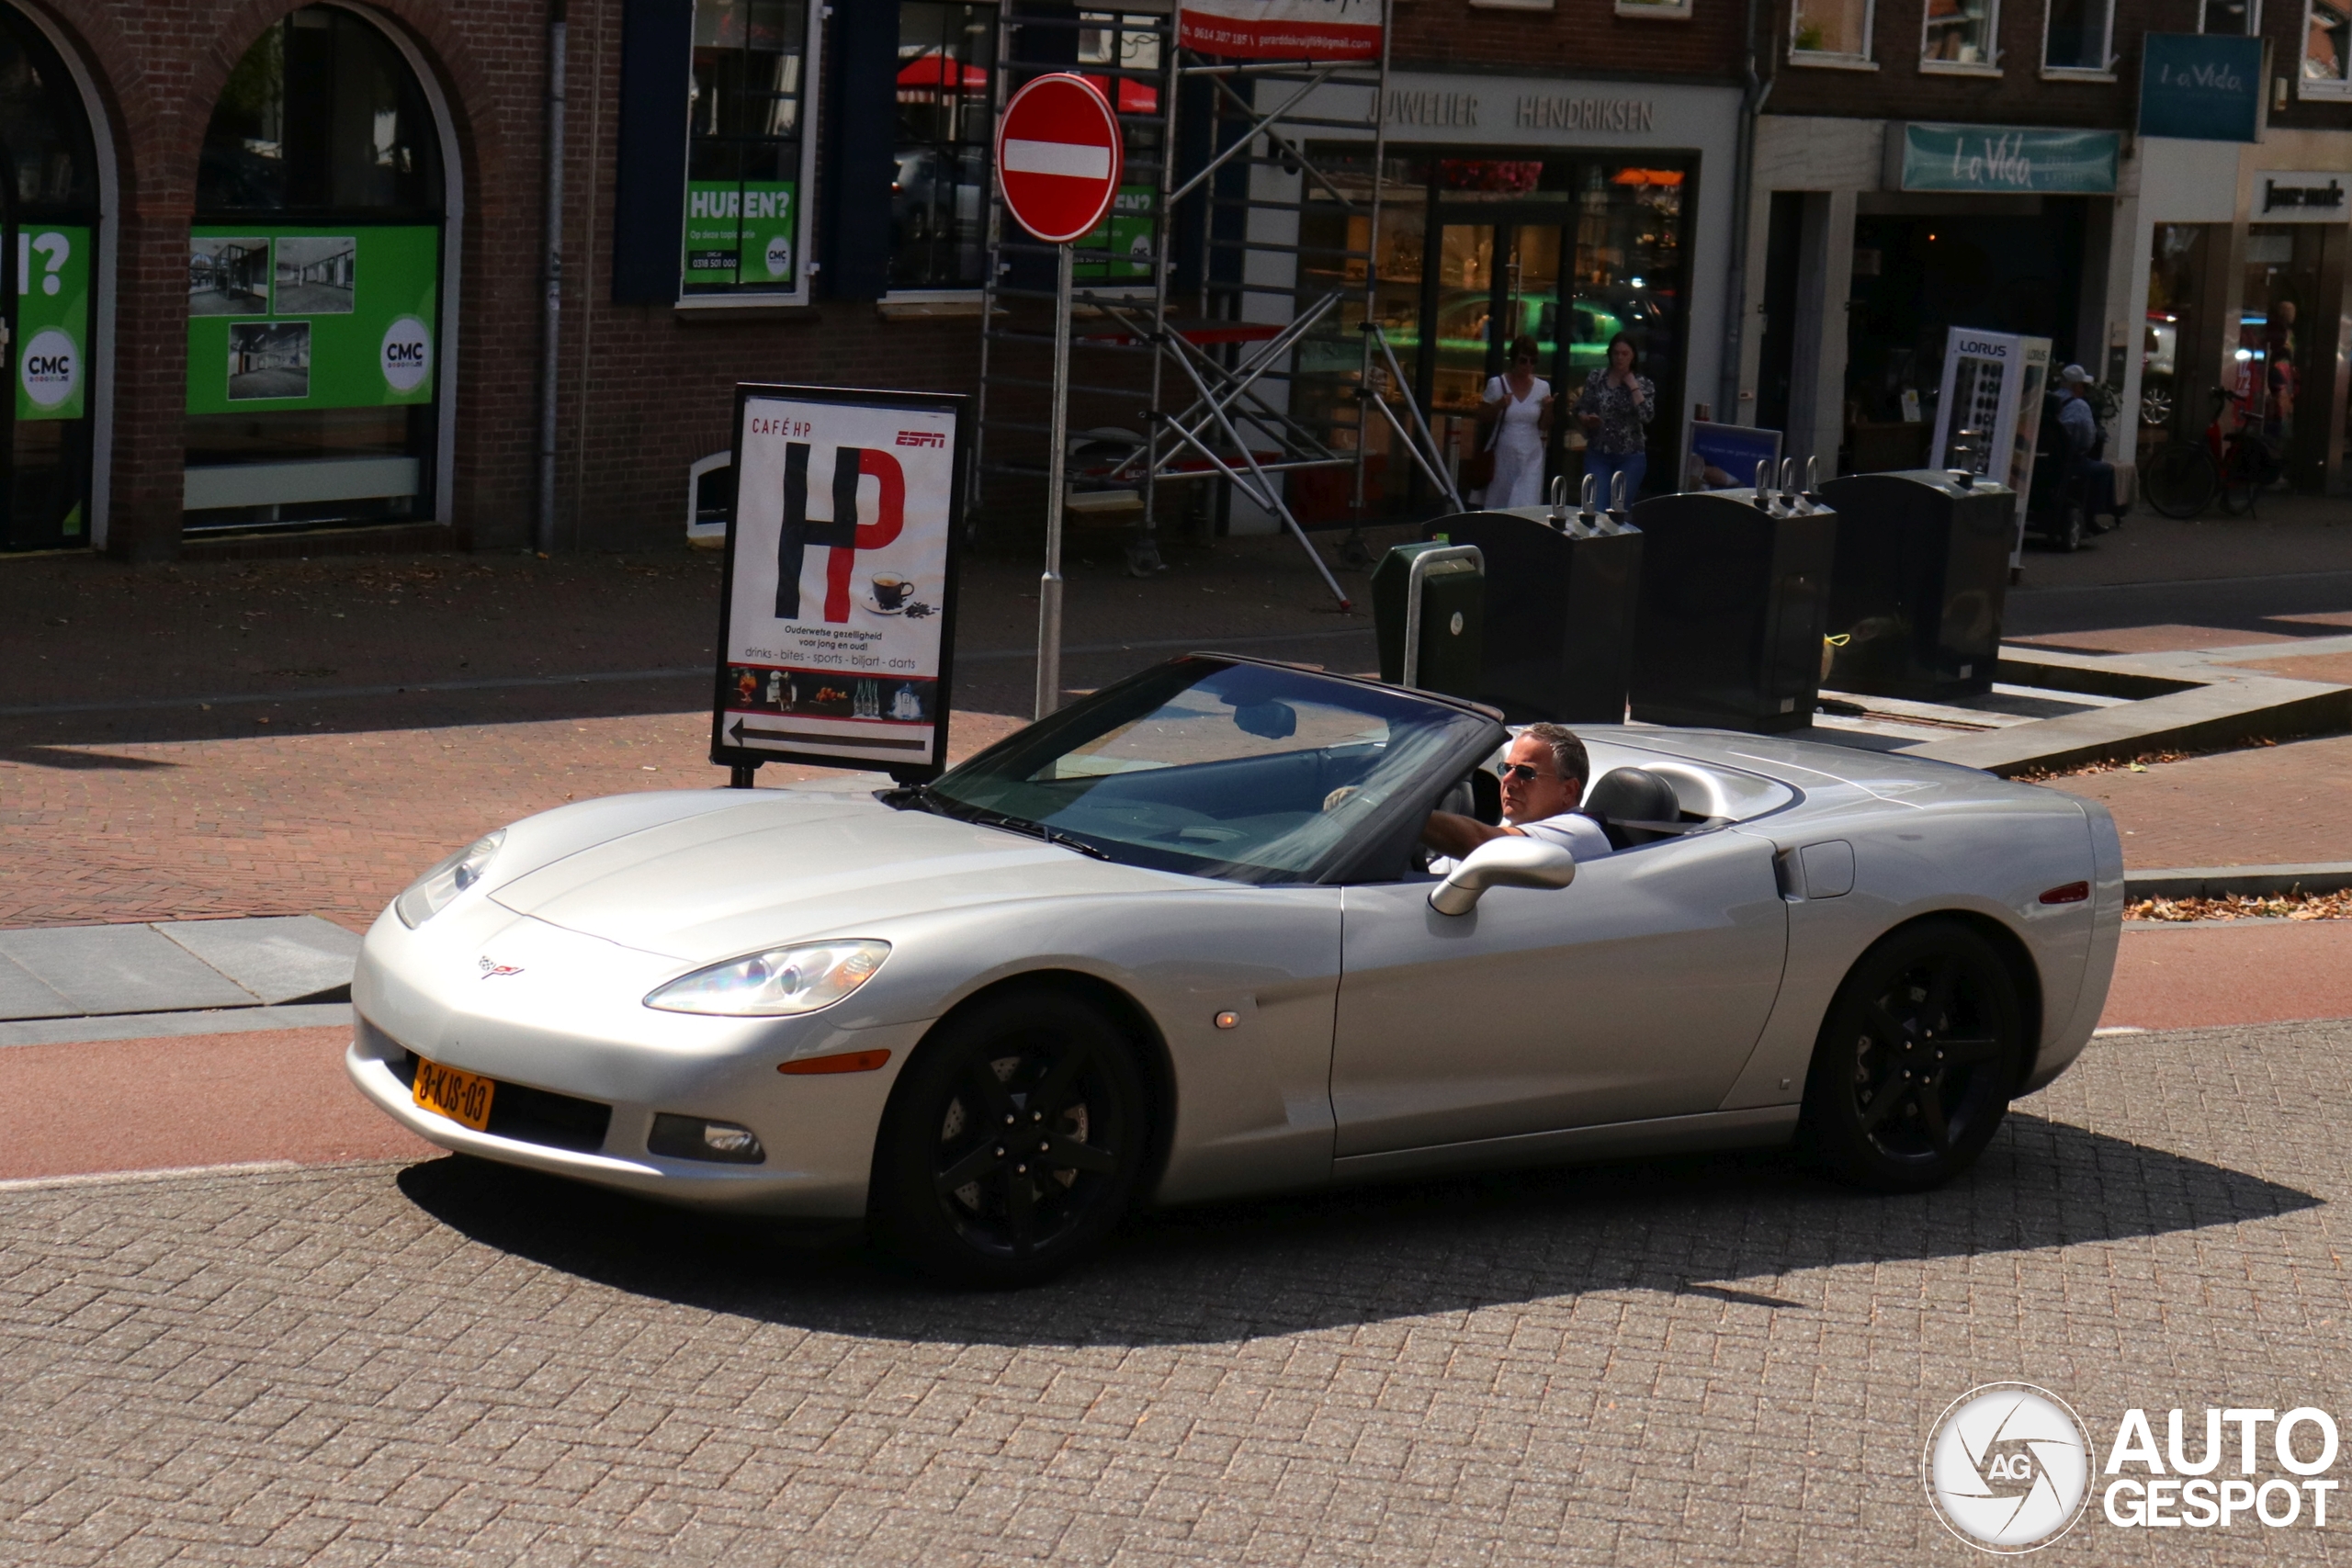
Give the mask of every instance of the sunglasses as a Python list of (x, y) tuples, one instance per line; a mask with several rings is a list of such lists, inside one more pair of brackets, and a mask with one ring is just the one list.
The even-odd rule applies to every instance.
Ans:
[(1498, 777), (1507, 783), (1515, 778), (1523, 782), (1533, 782), (1544, 776), (1532, 764), (1522, 763), (1507, 763), (1498, 768)]

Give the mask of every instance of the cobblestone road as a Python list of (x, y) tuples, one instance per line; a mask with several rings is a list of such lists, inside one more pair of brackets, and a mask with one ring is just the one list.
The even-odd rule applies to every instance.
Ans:
[[(941, 1295), (872, 1269), (854, 1249), (782, 1240), (454, 1160), (0, 1189), (0, 1561), (25, 1564), (263, 1563), (1878, 1563), (1982, 1561), (1932, 1522), (1917, 1481), (1923, 1434), (1950, 1399), (1983, 1381), (2028, 1379), (2073, 1401), (2103, 1449), (2125, 1408), (2268, 1407), (2352, 1404), (2352, 1302), (2332, 1205), (2352, 1191), (2337, 1088), (2352, 1024), (2116, 1037), (2014, 1115), (1974, 1176), (1945, 1192), (1896, 1201), (1848, 1195), (1764, 1156), (1546, 1173), (1170, 1214), (1140, 1224), (1099, 1268), (1016, 1296)], [(2118, 1530), (2094, 1507), (2047, 1562), (2328, 1561), (2352, 1505), (2325, 1529)]]

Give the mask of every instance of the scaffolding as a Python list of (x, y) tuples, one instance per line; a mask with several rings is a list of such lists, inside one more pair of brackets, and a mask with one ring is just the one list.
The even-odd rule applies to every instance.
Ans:
[[(999, 12), (993, 110), (998, 122), (1019, 83), (1049, 71), (1073, 71), (1096, 82), (1116, 110), (1125, 140), (1125, 176), (1112, 218), (1079, 246), (1071, 312), (1067, 516), (1123, 526), (1129, 569), (1139, 576), (1159, 570), (1159, 531), (1170, 502), (1223, 520), (1242, 502), (1296, 540), (1343, 611), (1352, 605), (1309, 536), (1310, 528), (1345, 528), (1343, 553), (1361, 559), (1360, 532), (1379, 510), (1374, 465), (1401, 453), (1441, 502), (1462, 511), (1461, 496), (1378, 317), (1379, 236), (1385, 164), (1390, 0), (1381, 0), (1381, 53), (1376, 60), (1229, 60), (1181, 47), (1174, 11)], [(1055, 248), (1011, 222), (993, 180), (988, 191), (981, 367), (970, 517), (1049, 473)], [(1295, 398), (1302, 352), (1349, 364), (1316, 408)], [(1329, 171), (1335, 149), (1345, 158), (1370, 152), (1370, 179)]]

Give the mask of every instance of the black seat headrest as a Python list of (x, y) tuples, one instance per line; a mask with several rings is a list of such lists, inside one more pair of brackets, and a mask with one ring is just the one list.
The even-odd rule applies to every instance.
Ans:
[(1646, 842), (1675, 835), (1667, 826), (1680, 823), (1682, 807), (1671, 784), (1657, 773), (1643, 768), (1620, 767), (1604, 775), (1589, 788), (1582, 808), (1601, 820), (1614, 840), (1622, 834), (1627, 844)]

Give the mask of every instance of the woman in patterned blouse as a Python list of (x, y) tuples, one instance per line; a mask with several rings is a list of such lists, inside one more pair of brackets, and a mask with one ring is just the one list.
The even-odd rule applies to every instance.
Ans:
[(1655, 414), (1656, 392), (1650, 378), (1634, 374), (1637, 350), (1631, 338), (1621, 332), (1610, 341), (1607, 367), (1591, 370), (1577, 403), (1577, 412), (1588, 434), (1585, 472), (1595, 478), (1602, 505), (1611, 500), (1612, 477), (1624, 474), (1627, 504), (1639, 497), (1646, 470), (1646, 428)]

